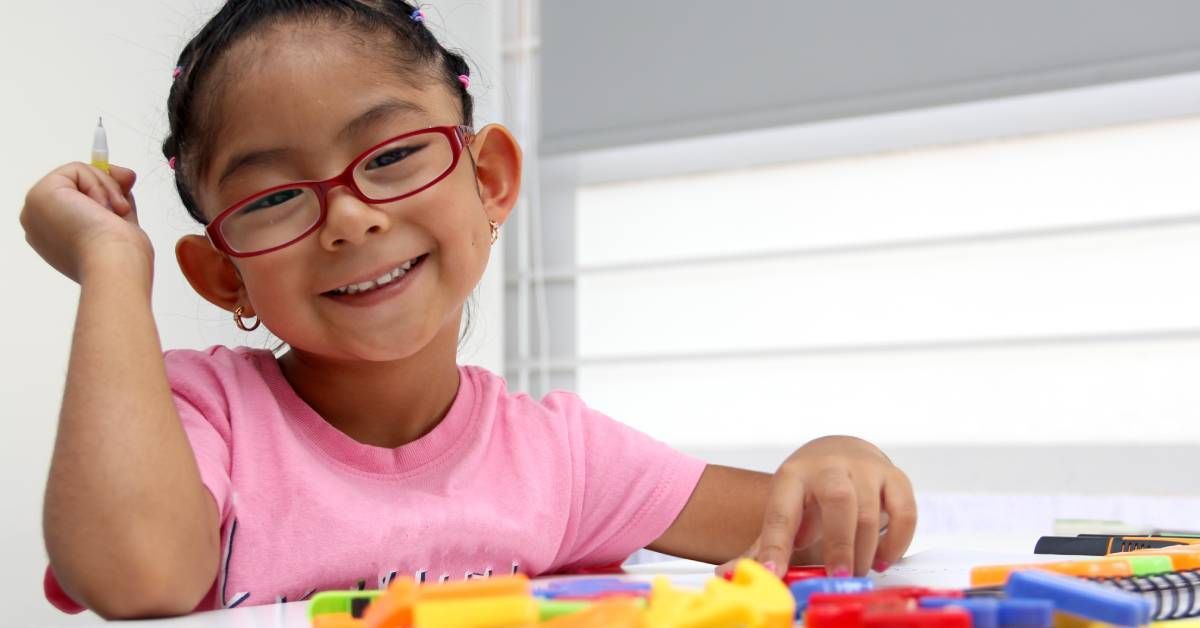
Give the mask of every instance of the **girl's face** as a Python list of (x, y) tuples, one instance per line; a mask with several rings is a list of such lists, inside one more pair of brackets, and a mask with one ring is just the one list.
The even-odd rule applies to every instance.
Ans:
[[(344, 186), (328, 191), (325, 224), (306, 238), (280, 250), (249, 258), (210, 257), (230, 272), (190, 272), (182, 251), (179, 258), (194, 286), (200, 273), (221, 286), (219, 304), (230, 310), (240, 304), (259, 317), (272, 332), (295, 349), (333, 359), (381, 361), (411, 357), (449, 325), (455, 335), (463, 304), (480, 280), (491, 250), (489, 219), (502, 224), (515, 201), (520, 165), (519, 150), (503, 127), (490, 126), (471, 139), (454, 169), (434, 186), (402, 200), (380, 205), (367, 204)], [(414, 70), (409, 81), (398, 79), (382, 42), (300, 27), (278, 28), (234, 46), (217, 69), (220, 94), (211, 110), (217, 123), (207, 141), (212, 148), (202, 176), (194, 185), (197, 201), (209, 220), (231, 205), (264, 189), (297, 181), (322, 180), (342, 172), (357, 155), (385, 140), (417, 129), (464, 123), (456, 95), (445, 85)], [(338, 288), (379, 278), (417, 259), (418, 263), (386, 287), (349, 296), (334, 293)]]

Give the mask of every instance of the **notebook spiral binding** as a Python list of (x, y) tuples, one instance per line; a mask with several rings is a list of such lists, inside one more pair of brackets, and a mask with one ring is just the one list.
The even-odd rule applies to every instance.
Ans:
[(1153, 575), (1111, 578), (1099, 578), (1092, 581), (1139, 595), (1151, 603), (1154, 620), (1164, 620), (1200, 617), (1200, 569), (1187, 571), (1171, 572)]

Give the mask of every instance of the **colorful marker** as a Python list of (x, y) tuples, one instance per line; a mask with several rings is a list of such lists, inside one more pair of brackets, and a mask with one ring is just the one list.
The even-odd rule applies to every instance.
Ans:
[(1110, 557), (1129, 558), (1137, 556), (1165, 556), (1171, 560), (1173, 569), (1177, 571), (1200, 569), (1200, 550), (1196, 546), (1186, 545), (1164, 548), (1137, 550), (1133, 552), (1111, 554)]
[(1139, 626), (1149, 622), (1152, 614), (1151, 602), (1138, 595), (1110, 588), (1078, 578), (1035, 570), (1013, 572), (1004, 588), (1009, 598), (1026, 598), (1052, 600), (1056, 610), (1089, 619), (1125, 626)]
[(992, 565), (973, 567), (970, 573), (970, 582), (973, 587), (991, 587), (1004, 585), (1013, 572), (1025, 570), (1040, 570), (1080, 577), (1127, 577), (1135, 574), (1129, 560), (1102, 560), (1023, 564), (1011, 565)]
[(94, 131), (94, 135), (91, 156), (91, 165), (107, 173), (109, 172), (108, 149), (106, 132), (103, 126), (101, 117), (98, 122), (98, 125)]

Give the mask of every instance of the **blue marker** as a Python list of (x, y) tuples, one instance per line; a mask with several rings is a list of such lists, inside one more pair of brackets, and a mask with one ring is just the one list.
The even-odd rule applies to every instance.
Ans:
[(534, 589), (532, 594), (550, 600), (565, 598), (584, 599), (602, 597), (608, 595), (626, 595), (643, 597), (649, 594), (651, 587), (650, 583), (634, 581), (619, 578), (604, 577), (600, 578), (583, 578), (555, 581)]
[(1005, 599), (999, 601), (998, 620), (999, 628), (1050, 628), (1053, 624), (1054, 604), (1048, 600), (1034, 599)]
[(939, 609), (948, 607), (961, 608), (970, 614), (973, 628), (998, 628), (998, 618), (999, 604), (997, 600), (985, 598), (949, 598), (928, 597), (920, 599), (918, 603), (920, 608)]
[(1135, 594), (1110, 588), (1081, 579), (1042, 571), (1031, 570), (1013, 572), (1004, 589), (1009, 598), (1028, 598), (1048, 600), (1054, 604), (1056, 610), (1066, 612), (1086, 618), (1124, 626), (1135, 626), (1148, 623), (1151, 618), (1151, 607), (1149, 602)]

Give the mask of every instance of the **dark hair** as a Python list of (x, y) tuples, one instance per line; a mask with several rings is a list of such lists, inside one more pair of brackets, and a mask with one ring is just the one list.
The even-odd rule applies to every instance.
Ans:
[[(191, 191), (191, 178), (201, 174), (208, 147), (203, 142), (212, 120), (205, 119), (216, 99), (211, 95), (221, 87), (211, 72), (233, 45), (263, 28), (289, 20), (330, 21), (372, 35), (389, 36), (397, 75), (404, 77), (416, 75), (443, 82), (459, 97), (463, 124), (472, 125), (474, 99), (457, 77), (471, 74), (462, 54), (448, 50), (439, 43), (413, 5), (399, 0), (228, 0), (184, 48), (177, 63), (176, 78), (169, 95), (167, 108), (170, 134), (162, 144), (163, 156), (174, 161), (175, 183), (180, 197), (189, 214), (202, 224), (208, 224)], [(204, 102), (197, 102), (199, 92), (204, 94)]]

